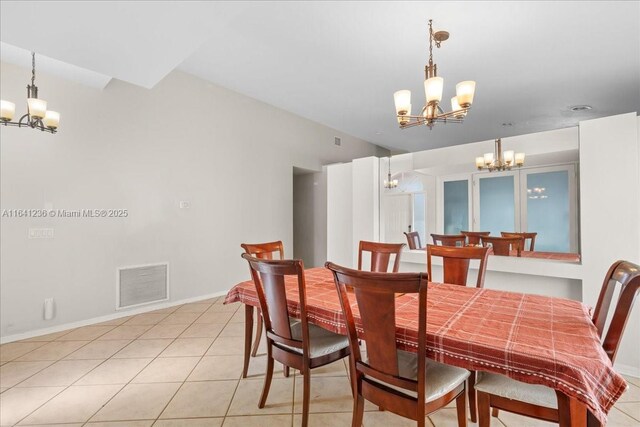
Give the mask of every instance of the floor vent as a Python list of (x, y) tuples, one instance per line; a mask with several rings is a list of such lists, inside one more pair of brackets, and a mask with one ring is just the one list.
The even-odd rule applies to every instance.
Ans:
[(151, 265), (132, 267), (118, 268), (117, 305), (118, 309), (166, 300), (168, 299), (168, 264), (163, 264)]

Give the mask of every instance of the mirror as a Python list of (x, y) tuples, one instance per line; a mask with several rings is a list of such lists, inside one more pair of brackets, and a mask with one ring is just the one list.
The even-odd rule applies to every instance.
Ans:
[[(525, 240), (519, 251), (515, 245), (507, 253), (511, 256), (523, 259), (541, 259), (565, 262), (580, 262), (578, 215), (578, 149), (576, 148), (552, 153), (529, 154), (525, 167), (499, 172), (479, 171), (467, 165), (438, 163), (428, 167), (406, 171), (397, 171), (392, 177), (398, 180), (398, 187), (391, 189), (382, 188), (380, 202), (380, 217), (381, 241), (416, 245), (418, 239), (422, 247), (432, 243), (431, 234), (460, 235), (462, 231), (489, 232), (489, 237), (503, 237), (509, 233), (535, 233), (532, 239)], [(462, 145), (432, 151), (460, 150)], [(470, 148), (464, 158), (473, 159), (474, 149)], [(413, 153), (415, 164), (415, 157), (427, 152)], [(394, 170), (394, 157), (390, 167)], [(486, 246), (494, 244), (485, 241)]]

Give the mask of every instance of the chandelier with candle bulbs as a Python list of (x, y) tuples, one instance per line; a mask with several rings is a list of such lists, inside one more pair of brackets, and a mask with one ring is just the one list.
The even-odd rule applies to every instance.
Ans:
[(392, 179), (391, 170), (391, 159), (389, 156), (388, 161), (388, 170), (387, 179), (384, 180), (384, 187), (388, 189), (392, 189), (397, 187), (399, 183), (397, 179)]
[(437, 66), (433, 61), (433, 47), (434, 43), (437, 48), (441, 48), (441, 43), (449, 38), (449, 33), (445, 31), (433, 31), (432, 20), (429, 20), (429, 61), (425, 68), (425, 78), (424, 85), (427, 104), (423, 107), (420, 115), (411, 115), (411, 92), (407, 90), (400, 90), (394, 93), (394, 98), (398, 123), (401, 129), (421, 125), (427, 125), (431, 130), (437, 122), (450, 123), (461, 123), (465, 117), (472, 104), (476, 85), (475, 81), (462, 81), (456, 85), (456, 95), (451, 100), (451, 111), (445, 112), (440, 105), (442, 97), (444, 78), (437, 76)]
[(501, 139), (495, 139), (495, 153), (486, 153), (481, 157), (476, 157), (475, 163), (478, 170), (488, 169), (490, 172), (497, 171), (511, 170), (514, 165), (520, 167), (524, 165), (525, 153), (514, 153), (514, 151), (508, 150), (503, 153)]
[(12, 121), (15, 114), (15, 104), (4, 100), (0, 100), (0, 124), (7, 126), (27, 127), (45, 132), (56, 133), (59, 123), (60, 117), (59, 113), (51, 110), (47, 110), (47, 101), (38, 98), (38, 88), (35, 84), (35, 53), (32, 51), (32, 71), (31, 84), (27, 86), (27, 113), (22, 116), (17, 122)]

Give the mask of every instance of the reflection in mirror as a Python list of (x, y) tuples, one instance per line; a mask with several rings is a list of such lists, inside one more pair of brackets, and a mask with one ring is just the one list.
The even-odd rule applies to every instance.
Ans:
[[(531, 156), (529, 166), (502, 172), (472, 171), (463, 172), (462, 167), (458, 165), (435, 164), (430, 167), (413, 171), (395, 173), (394, 177), (400, 181), (397, 189), (382, 191), (380, 204), (381, 222), (381, 241), (392, 243), (405, 243), (412, 249), (417, 246), (409, 232), (418, 232), (421, 247), (433, 242), (430, 234), (458, 235), (464, 232), (489, 232), (491, 237), (502, 237), (512, 233), (537, 233), (534, 247), (527, 241), (519, 251), (515, 250), (509, 252), (509, 256), (517, 257), (518, 251), (522, 259), (532, 258), (553, 260), (565, 262), (579, 262), (578, 193), (577, 184), (578, 150), (555, 153), (558, 163), (550, 153)], [(466, 245), (482, 244), (476, 235), (467, 236)]]
[(427, 212), (426, 175), (411, 171), (396, 174), (391, 178), (398, 179), (398, 187), (391, 189), (383, 189), (381, 196), (381, 241), (388, 243), (406, 243), (408, 248), (418, 245), (415, 232), (419, 238), (421, 248), (425, 246), (428, 227), (427, 221), (428, 217)]

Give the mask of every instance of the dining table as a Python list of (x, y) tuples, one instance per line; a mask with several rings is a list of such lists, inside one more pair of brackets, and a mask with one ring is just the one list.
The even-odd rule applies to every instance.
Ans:
[[(609, 358), (603, 350), (597, 330), (591, 319), (591, 308), (577, 301), (554, 297), (429, 282), (427, 294), (427, 356), (436, 361), (474, 371), (483, 371), (505, 375), (518, 381), (550, 387), (557, 391), (560, 426), (584, 426), (596, 420), (606, 426), (608, 412), (627, 388), (624, 378), (615, 371)], [(344, 320), (332, 274), (327, 268), (305, 269), (306, 308), (309, 322), (333, 332), (347, 335)], [(418, 296), (411, 294), (399, 294), (396, 299), (396, 339), (398, 349), (416, 352), (418, 339)], [(244, 376), (248, 366), (252, 340), (254, 309), (259, 303), (254, 283), (247, 280), (234, 286), (226, 295), (225, 304), (240, 302), (245, 304), (245, 343)], [(285, 282), (289, 315), (295, 318), (301, 317), (297, 277), (285, 277)], [(360, 333), (357, 305), (351, 301), (357, 328)]]

